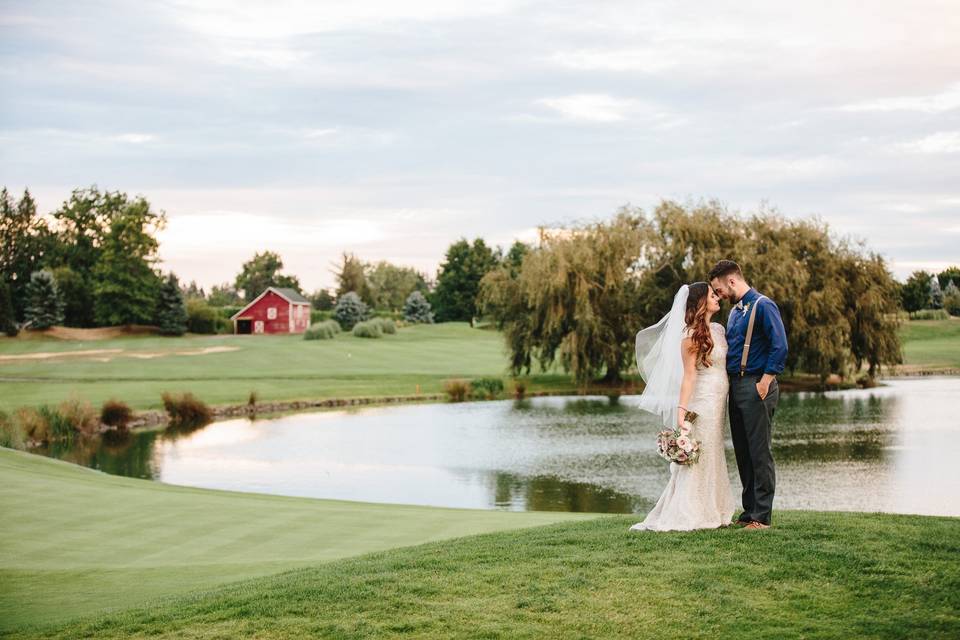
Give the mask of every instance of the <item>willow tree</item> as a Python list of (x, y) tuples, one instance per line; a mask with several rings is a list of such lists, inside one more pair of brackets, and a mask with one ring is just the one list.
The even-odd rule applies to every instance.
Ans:
[(632, 358), (635, 335), (641, 316), (638, 292), (639, 259), (651, 227), (639, 211), (625, 208), (611, 222), (587, 224), (568, 229), (540, 230), (540, 245), (523, 256), (520, 268), (505, 264), (485, 276), (481, 282), (480, 301), (485, 314), (495, 319), (504, 332), (511, 355), (511, 366), (514, 373), (529, 372), (535, 360), (545, 370), (557, 361), (582, 385), (601, 374), (607, 382), (616, 382)]

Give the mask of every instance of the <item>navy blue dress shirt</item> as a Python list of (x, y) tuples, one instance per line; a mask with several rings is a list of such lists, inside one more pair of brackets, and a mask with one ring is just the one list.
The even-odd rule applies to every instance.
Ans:
[(742, 355), (750, 315), (754, 304), (758, 304), (753, 334), (746, 367), (745, 375), (759, 375), (765, 373), (779, 375), (784, 369), (788, 349), (786, 335), (779, 309), (775, 303), (767, 297), (761, 297), (755, 289), (751, 288), (730, 311), (727, 322), (726, 336), (728, 347), (726, 366), (728, 373), (739, 375)]

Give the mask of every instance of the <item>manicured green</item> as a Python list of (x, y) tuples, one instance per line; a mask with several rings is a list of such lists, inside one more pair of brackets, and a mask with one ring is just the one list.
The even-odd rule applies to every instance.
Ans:
[(905, 364), (930, 369), (960, 369), (960, 318), (952, 318), (948, 320), (934, 320), (930, 321), (918, 320), (905, 321), (901, 326), (901, 336), (904, 347)]
[(0, 546), (0, 632), (27, 625), (57, 623), (81, 616), (138, 605), (162, 596), (178, 595), (254, 576), (263, 576), (299, 567), (314, 566), (340, 558), (453, 537), (596, 517), (582, 514), (467, 510), (306, 499), (195, 489), (109, 475), (30, 454), (0, 448), (0, 513), (3, 519), (3, 542)]
[[(160, 393), (189, 391), (211, 405), (244, 403), (254, 389), (261, 401), (382, 396), (415, 395), (419, 384), (421, 393), (442, 393), (443, 381), (449, 378), (473, 378), (485, 376), (508, 376), (502, 336), (495, 331), (472, 329), (464, 323), (407, 326), (384, 340), (367, 340), (353, 337), (346, 332), (330, 340), (306, 341), (300, 336), (189, 336), (181, 338), (137, 337), (81, 342), (46, 339), (0, 338), (0, 355), (117, 349), (135, 354), (192, 351), (213, 347), (237, 347), (236, 351), (198, 355), (170, 355), (146, 359), (120, 354), (101, 354), (66, 359), (0, 362), (0, 411), (57, 402), (73, 394), (97, 404), (109, 398), (121, 399), (136, 409), (160, 408)], [(574, 390), (567, 375), (537, 376), (528, 389), (559, 386)], [(103, 363), (96, 358), (111, 358)]]
[(12, 637), (101, 638), (389, 638), (623, 638), (663, 640), (697, 638), (957, 638), (960, 632), (960, 519), (863, 514), (786, 512), (776, 517), (776, 528), (759, 533), (733, 529), (678, 533), (627, 532), (635, 517), (615, 517), (470, 537), (385, 552), (246, 581), (40, 632), (17, 634)]

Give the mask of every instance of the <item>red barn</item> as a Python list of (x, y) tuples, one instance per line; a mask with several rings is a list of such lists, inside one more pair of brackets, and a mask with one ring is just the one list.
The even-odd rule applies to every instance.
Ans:
[(310, 324), (310, 302), (293, 289), (268, 287), (264, 292), (232, 317), (235, 334), (271, 334), (304, 333)]

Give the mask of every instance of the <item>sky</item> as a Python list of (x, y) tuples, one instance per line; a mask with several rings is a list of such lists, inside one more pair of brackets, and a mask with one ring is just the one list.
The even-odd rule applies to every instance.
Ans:
[(481, 236), (494, 245), (536, 238), (536, 227), (608, 218), (627, 203), (650, 211), (662, 200), (716, 199), (745, 214), (769, 205), (790, 218), (820, 217), (838, 236), (862, 241), (885, 256), (900, 279), (916, 269), (939, 270), (960, 260), (960, 4), (955, 1), (703, 2), (459, 0), (243, 1), (0, 1), (0, 182), (17, 194), (29, 186), (43, 212), (55, 210), (74, 188), (91, 186), (143, 195), (169, 218), (160, 236), (162, 267), (206, 286), (231, 280), (254, 251), (275, 250), (308, 290), (333, 285), (332, 266), (344, 250), (369, 261), (387, 260), (434, 274), (450, 242)]

